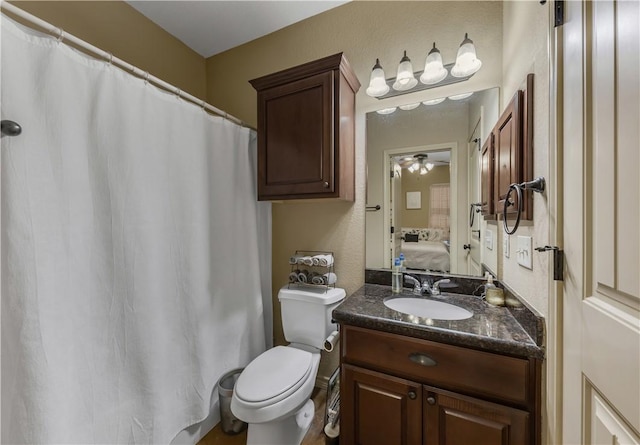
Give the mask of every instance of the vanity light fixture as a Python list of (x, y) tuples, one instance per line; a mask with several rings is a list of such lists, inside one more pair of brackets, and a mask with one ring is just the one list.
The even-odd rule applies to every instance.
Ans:
[(448, 99), (451, 100), (460, 100), (465, 99), (473, 95), (473, 92), (467, 92), (469, 93), (465, 93), (449, 96)]
[(462, 77), (469, 76), (477, 72), (482, 67), (482, 62), (477, 58), (476, 53), (475, 46), (472, 40), (468, 38), (468, 34), (465, 32), (465, 37), (458, 50), (455, 64), (451, 70), (451, 75), (455, 77)]
[(442, 97), (444, 98), (430, 99), (432, 100), (423, 101), (422, 103), (427, 106), (430, 106), (439, 104), (443, 102), (446, 98)]
[(389, 108), (380, 109), (375, 112), (382, 115), (384, 115), (390, 114), (396, 111), (397, 107), (391, 107)]
[(424, 70), (419, 80), (424, 84), (428, 85), (432, 85), (442, 81), (446, 78), (448, 73), (446, 69), (444, 68), (441, 53), (437, 48), (434, 41), (432, 48), (426, 58)]
[(389, 91), (389, 87), (386, 82), (384, 70), (380, 64), (379, 59), (376, 59), (376, 63), (373, 68), (371, 73), (369, 86), (366, 90), (366, 94), (372, 97), (377, 97), (385, 95)]
[(412, 110), (418, 107), (421, 103), (419, 102), (415, 103), (411, 103), (411, 104), (400, 105), (399, 107), (401, 110), (408, 111)]
[(411, 89), (416, 86), (418, 82), (414, 75), (413, 71), (413, 67), (411, 61), (407, 55), (406, 49), (402, 58), (398, 66), (397, 71), (396, 79), (392, 86), (394, 90), (399, 91), (406, 91)]
[[(367, 95), (380, 99), (451, 84), (467, 80), (481, 68), (482, 62), (477, 58), (475, 46), (472, 40), (466, 35), (458, 50), (455, 63), (443, 65), (442, 55), (434, 43), (425, 60), (424, 70), (414, 73), (412, 63), (405, 50), (397, 68), (396, 78), (385, 79), (385, 74), (378, 58), (371, 72), (369, 85), (366, 91)], [(416, 77), (420, 79), (419, 83)]]

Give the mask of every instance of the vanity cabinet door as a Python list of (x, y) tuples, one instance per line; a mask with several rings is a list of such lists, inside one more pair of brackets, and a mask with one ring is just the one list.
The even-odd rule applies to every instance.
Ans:
[(481, 445), (525, 445), (532, 444), (532, 434), (529, 428), (529, 413), (521, 410), (460, 395), (424, 385), (423, 389), (424, 423), (424, 436), (426, 444), (449, 445), (464, 445), (468, 444)]
[(341, 398), (340, 441), (341, 445), (422, 445), (422, 386), (417, 383), (343, 363), (341, 381)]

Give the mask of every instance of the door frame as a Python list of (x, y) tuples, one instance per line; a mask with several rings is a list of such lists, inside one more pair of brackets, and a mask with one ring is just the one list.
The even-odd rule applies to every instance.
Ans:
[[(383, 164), (384, 189), (383, 200), (384, 204), (383, 225), (384, 241), (383, 264), (391, 268), (391, 262), (389, 244), (389, 238), (391, 226), (390, 219), (390, 203), (391, 197), (390, 184), (388, 179), (391, 169), (391, 159), (394, 157), (422, 152), (426, 153), (438, 151), (450, 150), (450, 182), (452, 203), (455, 197), (456, 205), (450, 205), (450, 220), (452, 223), (457, 221), (458, 215), (458, 164), (457, 160), (458, 154), (458, 142), (450, 142), (448, 143), (436, 144), (390, 149), (384, 150), (383, 155), (384, 159)], [(452, 230), (450, 225), (450, 270), (458, 270), (458, 261), (457, 254), (452, 256), (452, 252), (457, 252), (458, 243), (459, 243), (457, 230)]]

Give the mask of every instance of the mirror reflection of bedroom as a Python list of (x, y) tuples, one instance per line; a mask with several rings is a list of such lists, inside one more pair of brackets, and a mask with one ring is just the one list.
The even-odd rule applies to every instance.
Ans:
[(393, 111), (383, 109), (366, 113), (367, 165), (366, 260), (366, 268), (391, 268), (395, 258), (404, 255), (406, 268), (411, 269), (469, 275), (480, 275), (482, 271), (480, 218), (473, 212), (479, 209), (470, 205), (480, 202), (480, 154), (478, 141), (486, 139), (498, 117), (499, 89), (491, 88), (457, 100), (445, 97), (436, 104), (421, 102), (398, 107)]
[(390, 157), (390, 162), (393, 166), (394, 176), (391, 180), (390, 188), (392, 189), (390, 207), (394, 209), (391, 213), (391, 225), (394, 229), (390, 242), (391, 258), (404, 256), (404, 267), (410, 270), (419, 270), (443, 272), (450, 272), (450, 162), (451, 150), (423, 151)]

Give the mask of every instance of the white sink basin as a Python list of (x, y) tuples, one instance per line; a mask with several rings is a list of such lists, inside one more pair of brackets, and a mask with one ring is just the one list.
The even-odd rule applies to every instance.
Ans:
[(461, 307), (446, 303), (427, 299), (406, 297), (400, 297), (398, 298), (390, 298), (384, 301), (384, 305), (391, 309), (405, 314), (437, 320), (461, 320), (469, 318), (473, 316), (471, 312)]

